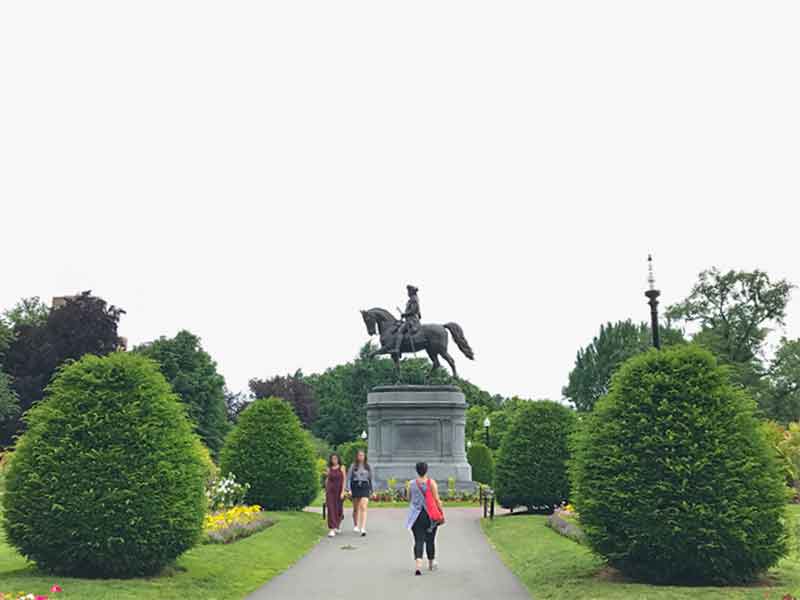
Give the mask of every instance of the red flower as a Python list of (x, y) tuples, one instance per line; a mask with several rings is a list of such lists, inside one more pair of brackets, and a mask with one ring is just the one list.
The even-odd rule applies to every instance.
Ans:
[(35, 600), (48, 600), (48, 597), (46, 596), (40, 595), (36, 595), (35, 598)]
[(55, 584), (51, 587), (50, 592), (53, 593), (58, 593), (63, 591), (63, 589), (57, 584)]

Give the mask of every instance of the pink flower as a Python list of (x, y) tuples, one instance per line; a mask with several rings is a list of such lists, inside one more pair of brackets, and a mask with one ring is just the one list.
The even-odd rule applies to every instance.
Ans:
[(63, 592), (63, 589), (57, 584), (55, 584), (51, 587), (50, 592), (52, 593), (56, 593)]
[(48, 600), (48, 596), (40, 595), (36, 595), (35, 598), (35, 600)]

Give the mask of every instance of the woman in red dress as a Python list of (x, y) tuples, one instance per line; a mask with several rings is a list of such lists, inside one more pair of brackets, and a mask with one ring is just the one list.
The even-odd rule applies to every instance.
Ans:
[(329, 531), (328, 537), (334, 537), (337, 533), (341, 533), (341, 524), (343, 520), (343, 502), (345, 495), (345, 488), (344, 484), (346, 475), (345, 468), (341, 463), (339, 455), (334, 453), (330, 455), (328, 463), (328, 468), (326, 472), (326, 498), (327, 520)]

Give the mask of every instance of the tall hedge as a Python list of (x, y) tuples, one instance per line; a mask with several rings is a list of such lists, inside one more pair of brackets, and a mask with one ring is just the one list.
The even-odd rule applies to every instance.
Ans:
[(205, 510), (204, 471), (199, 441), (192, 431), (184, 409), (153, 361), (133, 354), (115, 353), (103, 358), (89, 355), (59, 371), (44, 400), (28, 412), (28, 430), (19, 441), (7, 473), (3, 524), (9, 543), (45, 570), (76, 576), (115, 578), (154, 574), (189, 548), (199, 539)]
[(256, 400), (241, 414), (236, 426), (228, 436), (221, 452), (220, 467), (222, 473), (234, 473), (239, 482), (251, 484), (245, 501), (251, 504), (258, 504), (270, 510), (302, 509), (314, 500), (319, 488), (314, 450), (300, 426), (300, 422), (290, 406), (285, 402), (276, 398)]
[(488, 485), (492, 485), (494, 478), (495, 465), (492, 453), (488, 446), (481, 443), (473, 442), (467, 450), (467, 457), (472, 469), (472, 477), (473, 481)]
[(693, 345), (645, 353), (626, 362), (613, 378), (610, 393), (597, 403), (594, 414), (586, 417), (575, 440), (575, 454), (572, 470), (576, 503), (585, 535), (592, 548), (625, 574), (658, 582), (732, 583), (749, 580), (775, 564), (788, 549), (784, 527), (786, 491), (780, 468), (755, 415), (755, 403), (729, 382), (727, 373), (710, 353)]
[(569, 499), (570, 488), (567, 467), (569, 456), (568, 439), (574, 429), (576, 421), (575, 413), (564, 405), (549, 400), (523, 403), (518, 409), (500, 448), (496, 467), (495, 488), (497, 499), (502, 506), (510, 508), (522, 506), (532, 509), (549, 509)]

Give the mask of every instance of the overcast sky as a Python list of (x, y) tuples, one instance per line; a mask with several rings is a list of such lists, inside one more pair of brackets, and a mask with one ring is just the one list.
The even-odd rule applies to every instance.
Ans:
[[(244, 390), (249, 379), (295, 371), (315, 372), (352, 359), (368, 337), (358, 309), (402, 305), (407, 282), (417, 284), (425, 322), (459, 322), (477, 355), (473, 363), (452, 348), (462, 375), (495, 394), (558, 398), (579, 347), (590, 341), (602, 322), (630, 318), (646, 320), (646, 256), (653, 252), (664, 305), (682, 299), (704, 267), (759, 269), (800, 284), (797, 206), (800, 194), (800, 2), (785, 2), (469, 2), (158, 2), (4, 2), (0, 7), (0, 307), (8, 308), (23, 296), (51, 297), (88, 289), (126, 310), (120, 329), (133, 345), (186, 328), (200, 336), (233, 390)], [(800, 336), (800, 291), (790, 306), (787, 335)]]

